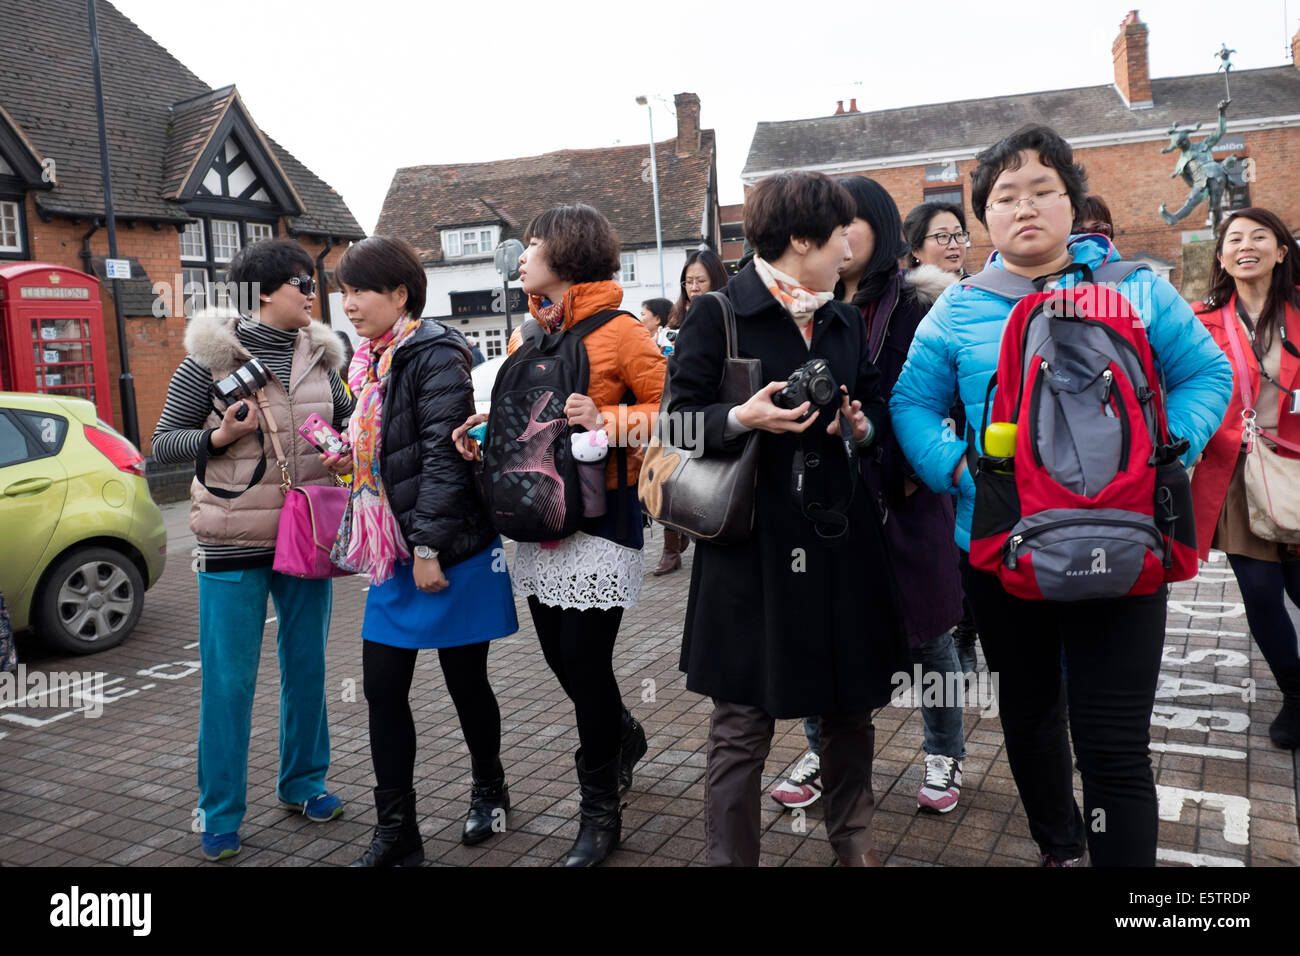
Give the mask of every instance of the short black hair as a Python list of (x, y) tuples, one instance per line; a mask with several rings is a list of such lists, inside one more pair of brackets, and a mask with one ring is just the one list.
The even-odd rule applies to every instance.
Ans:
[(592, 206), (584, 204), (554, 206), (535, 217), (528, 225), (523, 238), (526, 246), (533, 237), (545, 242), (545, 258), (551, 272), (561, 279), (575, 284), (610, 280), (621, 268), (619, 239), (605, 216)]
[(269, 294), (274, 292), (291, 278), (299, 274), (314, 275), (315, 262), (307, 251), (295, 241), (285, 238), (279, 238), (251, 243), (236, 253), (229, 264), (226, 274), (228, 282), (242, 285), (257, 283), (261, 294)]
[(656, 316), (660, 325), (664, 325), (668, 321), (669, 315), (673, 307), (673, 303), (667, 298), (656, 297), (649, 299), (643, 301), (642, 306)]
[(343, 254), (335, 268), (335, 279), (338, 284), (345, 284), (357, 289), (388, 293), (404, 285), (407, 294), (406, 311), (414, 318), (420, 318), (424, 310), (427, 282), (426, 274), (414, 250), (404, 241), (388, 237), (372, 236), (350, 246)]
[(760, 181), (746, 199), (744, 206), (744, 233), (757, 255), (770, 262), (779, 258), (789, 246), (792, 238), (806, 239), (822, 247), (838, 227), (847, 226), (856, 217), (855, 201), (845, 188), (821, 173), (800, 171), (772, 175)]
[(938, 214), (946, 212), (956, 217), (963, 232), (967, 230), (967, 224), (964, 212), (960, 205), (932, 200), (924, 202), (910, 210), (903, 222), (903, 233), (910, 250), (916, 250), (924, 245), (930, 221)]
[(1114, 229), (1113, 218), (1108, 206), (1102, 197), (1095, 194), (1088, 194), (1076, 207), (1075, 225), (1078, 226), (1088, 222), (1099, 222), (1104, 223)]
[(1020, 154), (1025, 151), (1036, 153), (1041, 163), (1057, 172), (1064, 185), (1073, 209), (1078, 210), (1087, 191), (1087, 181), (1084, 167), (1074, 162), (1072, 149), (1066, 140), (1053, 129), (1045, 125), (1031, 124), (1023, 127), (975, 156), (977, 167), (971, 171), (972, 185), (972, 208), (979, 222), (986, 225), (986, 202), (995, 182), (1003, 171), (1019, 169), (1021, 162)]

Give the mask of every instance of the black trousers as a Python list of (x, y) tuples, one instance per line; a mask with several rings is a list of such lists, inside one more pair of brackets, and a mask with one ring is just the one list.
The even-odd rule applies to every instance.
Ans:
[[(418, 650), (363, 641), (363, 684), (369, 710), (369, 727), (372, 759), (378, 789), (398, 789), (404, 792), (412, 789), (416, 747), (416, 732), (409, 699)], [(489, 780), (499, 766), (500, 734), (500, 712), (487, 675), (488, 642), (438, 649), (440, 665), (470, 753), (475, 776)]]
[(594, 768), (603, 766), (619, 754), (622, 729), (623, 704), (612, 663), (614, 646), (623, 613), (623, 608), (597, 609), (562, 608), (542, 603), (531, 594), (527, 601), (545, 659), (574, 706), (576, 723), (585, 766)]
[[(1022, 600), (1007, 594), (995, 576), (972, 568), (964, 551), (960, 569), (995, 686), (1010, 766), (1028, 817), (1030, 830), (1041, 851), (1062, 860), (1081, 856), (1086, 845), (1094, 866), (1154, 866), (1158, 824), (1156, 795), (1149, 753), (1149, 729), (1164, 641), (1167, 587), (1150, 596), (1070, 603)], [(1070, 737), (1082, 780), (1084, 807), (1082, 818), (1073, 793)]]

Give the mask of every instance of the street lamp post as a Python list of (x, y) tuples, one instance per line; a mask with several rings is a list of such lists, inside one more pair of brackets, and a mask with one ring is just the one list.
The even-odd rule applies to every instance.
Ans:
[(657, 163), (655, 141), (653, 129), (653, 112), (647, 96), (636, 96), (637, 105), (646, 105), (649, 117), (651, 176), (654, 206), (656, 242), (658, 257), (661, 297), (666, 297), (663, 251), (660, 211), (659, 189), (657, 171)]

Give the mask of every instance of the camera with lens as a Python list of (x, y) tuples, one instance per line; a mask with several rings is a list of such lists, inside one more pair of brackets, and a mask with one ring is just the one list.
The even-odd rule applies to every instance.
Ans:
[(669, 343), (675, 343), (679, 331), (675, 329), (665, 329), (663, 332), (664, 339)]
[[(234, 403), (248, 399), (267, 384), (270, 376), (268, 371), (261, 361), (255, 358), (251, 359), (225, 377), (212, 384), (211, 391), (215, 399), (228, 409)], [(242, 409), (237, 415), (238, 420), (243, 420), (247, 414), (247, 409)]]
[(793, 409), (808, 401), (811, 405), (809, 411), (800, 420), (804, 420), (816, 410), (838, 404), (840, 394), (838, 385), (827, 361), (821, 357), (810, 360), (789, 374), (786, 386), (772, 395), (773, 404), (785, 409)]

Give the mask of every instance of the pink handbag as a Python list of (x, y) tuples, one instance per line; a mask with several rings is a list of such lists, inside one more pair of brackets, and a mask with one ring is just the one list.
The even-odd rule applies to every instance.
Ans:
[(294, 487), (287, 490), (278, 528), (273, 570), (296, 577), (318, 579), (348, 575), (353, 573), (339, 568), (330, 561), (330, 554), (349, 499), (349, 489), (340, 486), (319, 486)]

